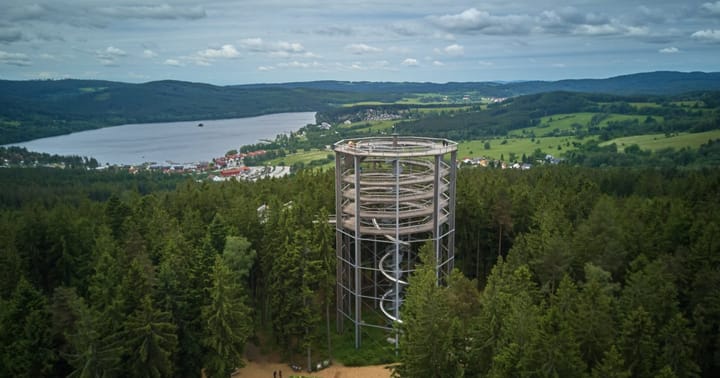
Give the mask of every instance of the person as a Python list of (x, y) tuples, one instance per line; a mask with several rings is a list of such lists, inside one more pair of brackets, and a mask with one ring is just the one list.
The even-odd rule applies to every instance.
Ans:
[(273, 378), (277, 378), (277, 371), (273, 371)]
[(279, 378), (282, 378), (282, 370), (280, 370), (279, 373)]

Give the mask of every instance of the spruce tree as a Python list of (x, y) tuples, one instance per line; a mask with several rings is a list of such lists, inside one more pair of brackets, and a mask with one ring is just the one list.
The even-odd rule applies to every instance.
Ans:
[(244, 346), (253, 329), (250, 309), (245, 303), (245, 296), (243, 290), (237, 283), (236, 278), (221, 257), (217, 255), (211, 276), (212, 286), (209, 291), (210, 303), (202, 309), (202, 324), (205, 334), (202, 339), (202, 343), (207, 349), (205, 359), (205, 369), (207, 374), (212, 377), (226, 377), (236, 368), (243, 366), (242, 358)]

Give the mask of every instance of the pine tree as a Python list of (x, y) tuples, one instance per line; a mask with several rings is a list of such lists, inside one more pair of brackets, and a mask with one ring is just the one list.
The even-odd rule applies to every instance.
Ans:
[(537, 375), (547, 377), (583, 377), (586, 372), (586, 363), (582, 360), (578, 341), (575, 336), (574, 325), (577, 315), (576, 309), (578, 292), (576, 287), (570, 278), (566, 275), (561, 281), (556, 293), (551, 297), (550, 306), (544, 312), (540, 321), (540, 329), (534, 342), (533, 351), (533, 364)]
[(171, 376), (173, 369), (172, 356), (176, 349), (177, 345), (176, 326), (171, 323), (171, 317), (169, 313), (155, 309), (150, 296), (146, 295), (141, 301), (138, 308), (129, 316), (124, 325), (124, 329), (121, 338), (126, 354), (127, 371), (129, 375), (137, 377), (158, 377)]
[(52, 374), (52, 368), (56, 358), (51, 331), (51, 316), (47, 308), (46, 298), (22, 276), (10, 298), (2, 304), (4, 308), (0, 312), (0, 355), (0, 376), (43, 376)]
[(625, 367), (625, 362), (615, 346), (613, 344), (610, 349), (605, 352), (603, 358), (597, 366), (592, 369), (592, 378), (630, 378), (630, 372)]
[(641, 306), (627, 314), (621, 326), (619, 344), (626, 363), (633, 377), (646, 378), (652, 377), (656, 367), (655, 362), (659, 354), (659, 347), (654, 337), (655, 333), (655, 327), (649, 314)]
[(252, 323), (250, 310), (244, 302), (245, 298), (242, 288), (238, 285), (235, 277), (221, 257), (217, 255), (211, 276), (213, 284), (210, 290), (210, 304), (202, 308), (202, 322), (205, 333), (201, 343), (208, 349), (205, 359), (206, 373), (212, 377), (227, 377), (235, 368), (243, 366), (242, 357), (245, 342), (252, 332)]
[(80, 316), (75, 325), (75, 330), (68, 334), (71, 350), (63, 355), (74, 369), (68, 377), (92, 378), (99, 377), (111, 377), (120, 376), (120, 364), (123, 353), (123, 348), (117, 340), (116, 334), (104, 335), (107, 331), (102, 328), (104, 323), (100, 319), (100, 313), (84, 305), (83, 301), (77, 301), (76, 306)]
[(615, 321), (613, 316), (615, 305), (614, 294), (617, 290), (618, 285), (611, 282), (611, 274), (588, 262), (585, 266), (585, 280), (582, 284), (577, 303), (577, 316), (573, 325), (583, 359), (588, 366), (592, 367), (599, 363), (612, 344), (615, 337)]
[(455, 344), (460, 325), (459, 319), (452, 315), (448, 299), (443, 288), (438, 285), (434, 257), (429, 244), (422, 247), (420, 253), (421, 264), (410, 277), (406, 296), (402, 308), (400, 329), (401, 363), (396, 369), (396, 374), (402, 377), (458, 377), (463, 376), (463, 367), (460, 363), (461, 355), (465, 351), (459, 351)]
[[(202, 368), (203, 348), (200, 344), (202, 325), (200, 317), (202, 307), (207, 300), (206, 288), (198, 284), (194, 274), (199, 263), (195, 258), (192, 248), (182, 237), (178, 229), (177, 233), (171, 231), (160, 252), (161, 260), (157, 270), (157, 302), (159, 308), (172, 314), (172, 322), (177, 325), (178, 347), (174, 362), (176, 374), (180, 376), (198, 375)], [(211, 267), (207, 269), (211, 271)]]
[(660, 338), (662, 345), (662, 354), (661, 359), (678, 377), (695, 377), (699, 376), (700, 370), (694, 359), (694, 348), (695, 340), (693, 332), (688, 326), (687, 320), (678, 312), (660, 331)]

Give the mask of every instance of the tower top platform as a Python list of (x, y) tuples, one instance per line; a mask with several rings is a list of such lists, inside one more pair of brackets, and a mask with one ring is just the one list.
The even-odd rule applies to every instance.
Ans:
[(457, 150), (457, 143), (448, 139), (436, 138), (412, 137), (406, 136), (393, 135), (389, 136), (358, 138), (341, 140), (333, 145), (334, 151), (352, 155), (364, 156), (393, 157), (397, 158), (442, 155)]

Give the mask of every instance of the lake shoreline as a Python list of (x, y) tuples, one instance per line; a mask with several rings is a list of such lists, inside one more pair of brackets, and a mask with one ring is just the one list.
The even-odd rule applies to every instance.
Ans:
[(260, 116), (215, 120), (200, 120), (176, 122), (131, 124), (112, 126), (5, 145), (23, 147), (31, 151), (68, 156), (73, 155), (94, 158), (103, 165), (138, 165), (152, 163), (161, 164), (166, 163), (187, 164), (212, 161), (215, 157), (224, 156), (225, 152), (247, 145), (259, 143), (263, 140), (273, 140), (279, 135), (296, 131), (308, 124), (315, 124), (316, 112), (270, 113)]

